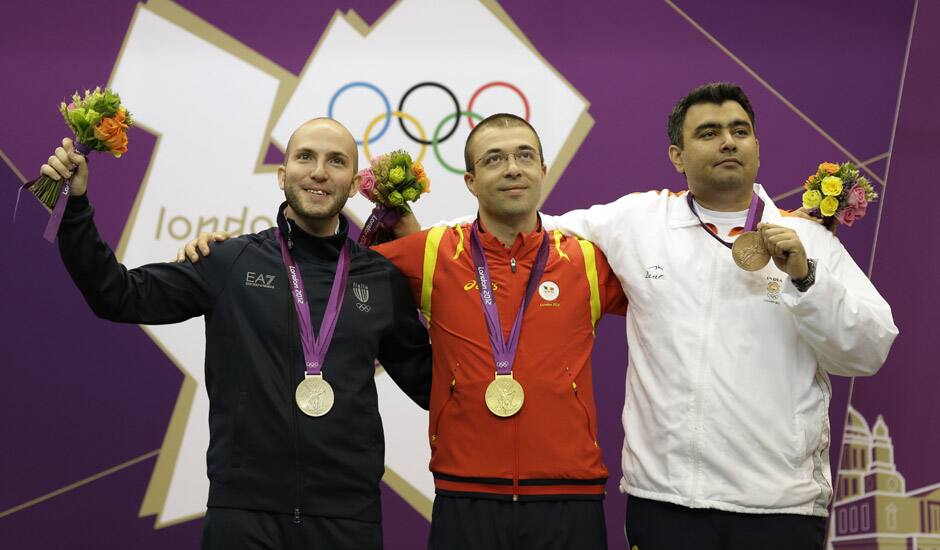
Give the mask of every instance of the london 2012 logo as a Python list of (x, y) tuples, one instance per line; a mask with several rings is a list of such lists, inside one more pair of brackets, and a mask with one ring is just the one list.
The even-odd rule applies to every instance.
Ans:
[[(463, 143), (479, 119), (499, 111), (526, 117), (539, 132), (548, 169), (543, 187), (547, 196), (593, 123), (586, 100), (538, 53), (494, 0), (399, 0), (370, 27), (354, 12), (337, 12), (316, 44), (297, 44), (310, 57), (299, 74), (293, 74), (170, 0), (153, 0), (139, 4), (109, 82), (133, 108), (137, 124), (157, 136), (157, 146), (122, 239), (121, 259), (127, 265), (140, 265), (171, 256), (179, 246), (201, 230), (258, 231), (270, 226), (283, 196), (274, 174), (292, 130), (308, 119), (330, 115), (344, 124), (358, 140), (361, 167), (373, 155), (404, 148), (421, 159), (434, 184), (431, 192), (414, 205), (417, 217), (428, 224), (474, 213), (476, 202), (463, 183)], [(157, 516), (157, 527), (202, 516), (208, 492), (204, 457), (208, 442), (208, 400), (204, 386), (204, 322), (200, 317), (177, 325), (143, 327), (186, 376), (140, 514)], [(376, 377), (381, 413), (386, 422), (386, 482), (428, 519), (434, 490), (428, 468), (427, 413), (417, 408), (380, 369)], [(346, 212), (356, 223), (365, 220), (373, 205), (359, 195), (348, 202)], [(402, 28), (421, 28), (421, 33), (399, 33)], [(200, 131), (193, 131), (194, 113), (198, 113)]]

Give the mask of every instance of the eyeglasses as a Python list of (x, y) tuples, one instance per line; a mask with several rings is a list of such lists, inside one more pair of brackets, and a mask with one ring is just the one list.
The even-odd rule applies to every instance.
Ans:
[(492, 152), (485, 155), (476, 161), (474, 165), (480, 164), (487, 169), (501, 169), (505, 167), (510, 157), (514, 158), (517, 164), (523, 167), (531, 167), (539, 162), (539, 156), (535, 151), (526, 149), (515, 153), (497, 152)]

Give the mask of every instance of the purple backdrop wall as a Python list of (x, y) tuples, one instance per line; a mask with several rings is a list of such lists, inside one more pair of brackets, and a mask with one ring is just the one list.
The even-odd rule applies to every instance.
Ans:
[[(569, 10), (518, 0), (500, 3), (544, 57), (589, 100), (596, 123), (543, 209), (552, 213), (614, 199), (632, 190), (684, 187), (666, 159), (665, 118), (674, 101), (698, 83), (727, 79), (744, 85), (755, 107), (763, 157), (759, 179), (775, 196), (796, 188), (819, 161), (845, 159), (836, 142), (863, 162), (889, 152), (913, 14), (918, 12), (891, 163), (884, 157), (869, 167), (889, 183), (879, 212), (839, 236), (865, 271), (874, 260), (874, 281), (892, 304), (902, 333), (882, 375), (855, 383), (853, 405), (871, 415), (890, 410), (898, 464), (918, 486), (940, 481), (938, 438), (926, 431), (940, 418), (936, 376), (926, 370), (939, 345), (922, 327), (937, 326), (936, 300), (930, 284), (939, 262), (914, 236), (931, 234), (926, 202), (918, 194), (940, 140), (940, 127), (934, 109), (940, 12), (934, 3), (903, 1), (800, 0), (769, 6), (747, 0), (605, 1), (580, 2), (576, 25)], [(159, 450), (183, 376), (139, 327), (107, 324), (94, 318), (70, 283), (54, 248), (40, 239), (43, 213), (30, 203), (13, 226), (7, 215), (0, 216), (0, 227), (11, 237), (0, 262), (0, 302), (3, 306), (0, 460), (0, 540), (5, 548), (196, 548), (202, 524), (200, 520), (154, 530), (152, 517), (136, 517), (155, 459), (145, 453)], [(79, 7), (58, 0), (0, 7), (0, 71), (9, 83), (0, 92), (5, 111), (0, 147), (14, 166), (31, 178), (63, 130), (55, 108), (63, 92), (81, 83), (107, 82), (135, 3), (88, 0)], [(353, 8), (370, 24), (390, 6), (388, 1), (350, 1), (335, 3), (241, 1), (237, 10), (222, 0), (184, 0), (180, 4), (293, 73), (298, 73), (335, 10)], [(601, 445), (611, 472), (606, 507), (611, 548), (621, 547), (625, 499), (617, 493), (625, 353), (622, 320), (603, 320), (594, 357)], [(118, 241), (154, 144), (153, 136), (134, 130), (134, 153), (119, 163), (96, 159), (96, 186), (92, 191), (103, 235), (113, 244)], [(387, 548), (419, 548), (425, 545), (428, 524), (391, 490), (383, 492)], [(832, 410), (833, 460), (836, 464), (850, 381), (836, 379)], [(20, 508), (25, 502), (142, 455), (135, 465), (37, 504)], [(0, 210), (11, 211), (18, 175), (0, 161)], [(95, 14), (78, 40), (72, 32), (83, 14)], [(781, 202), (795, 208), (798, 194)], [(58, 331), (36, 330), (56, 322)]]

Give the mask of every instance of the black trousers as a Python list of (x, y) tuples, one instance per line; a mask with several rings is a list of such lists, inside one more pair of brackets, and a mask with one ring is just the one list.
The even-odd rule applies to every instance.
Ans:
[(292, 515), (248, 510), (209, 507), (203, 525), (202, 550), (382, 550), (382, 524), (365, 522), (349, 519), (301, 515), (299, 523), (295, 523)]
[(433, 508), (428, 550), (607, 550), (607, 537), (602, 500), (526, 501), (517, 502), (436, 495)]
[(639, 550), (822, 550), (825, 540), (826, 518), (791, 514), (747, 514), (706, 509), (693, 509), (678, 505), (630, 496), (628, 500), (625, 525), (629, 548)]

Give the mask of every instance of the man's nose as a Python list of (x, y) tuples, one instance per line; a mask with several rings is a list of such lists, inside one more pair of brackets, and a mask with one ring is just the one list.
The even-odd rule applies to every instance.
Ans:
[(316, 162), (313, 167), (311, 172), (311, 176), (314, 180), (321, 181), (325, 180), (327, 176), (325, 168), (325, 161), (321, 160)]
[(720, 135), (722, 136), (721, 149), (723, 151), (735, 151), (737, 147), (734, 139), (731, 132), (724, 132)]
[(509, 177), (515, 178), (521, 175), (521, 169), (518, 164), (514, 155), (509, 155), (506, 161), (507, 165), (506, 164), (505, 175)]

